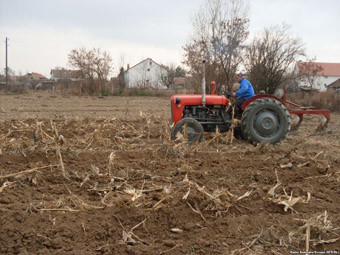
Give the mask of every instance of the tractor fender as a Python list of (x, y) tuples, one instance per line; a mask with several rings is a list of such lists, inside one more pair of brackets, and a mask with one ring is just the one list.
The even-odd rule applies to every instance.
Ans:
[(286, 106), (286, 103), (281, 99), (275, 96), (268, 94), (258, 94), (260, 95), (256, 95), (253, 97), (244, 102), (241, 107), (244, 112), (246, 108), (251, 102), (252, 102), (258, 99), (263, 98), (270, 98), (274, 99), (278, 101), (282, 104)]

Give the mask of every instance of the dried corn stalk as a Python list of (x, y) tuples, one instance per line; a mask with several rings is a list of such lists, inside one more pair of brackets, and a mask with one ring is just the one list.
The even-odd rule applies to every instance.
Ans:
[(308, 191), (307, 196), (306, 200), (302, 197), (294, 197), (293, 194), (293, 190), (291, 193), (289, 197), (283, 188), (284, 194), (285, 195), (280, 195), (275, 193), (275, 190), (282, 184), (278, 176), (277, 170), (275, 170), (276, 180), (277, 178), (277, 184), (268, 191), (267, 194), (264, 199), (268, 199), (273, 202), (280, 205), (284, 205), (284, 211), (287, 212), (289, 208), (291, 211), (296, 212), (296, 211), (293, 207), (294, 205), (300, 201), (304, 203), (308, 203), (311, 197), (311, 195)]
[(12, 182), (5, 181), (7, 182), (4, 182), (2, 186), (0, 188), (0, 192), (1, 194), (4, 189), (13, 185), (17, 182), (16, 181)]
[(112, 172), (114, 165), (114, 163), (116, 156), (115, 152), (111, 152), (109, 156), (108, 169), (108, 171), (109, 169), (108, 174), (110, 178), (112, 176)]
[[(331, 221), (329, 220), (327, 211), (324, 212), (324, 213), (306, 220), (302, 219), (297, 219), (306, 223), (295, 231), (290, 232), (289, 235), (289, 241), (293, 243), (293, 237), (300, 233), (305, 232), (305, 247), (306, 251), (310, 251), (310, 244), (311, 242), (313, 246), (316, 246), (320, 244), (337, 242), (335, 241), (339, 240), (339, 238), (329, 239), (331, 240), (326, 240), (326, 241), (322, 239), (322, 234), (332, 231), (334, 228), (332, 225)], [(312, 240), (310, 239), (312, 231), (316, 232), (319, 236), (318, 240)]]

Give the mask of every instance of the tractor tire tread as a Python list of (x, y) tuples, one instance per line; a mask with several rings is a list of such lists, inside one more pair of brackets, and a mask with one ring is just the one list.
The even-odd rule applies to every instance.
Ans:
[(254, 136), (251, 130), (253, 121), (252, 118), (254, 117), (252, 113), (256, 107), (264, 107), (269, 104), (270, 105), (277, 109), (281, 109), (283, 121), (287, 122), (280, 131), (280, 135), (272, 140), (266, 141), (274, 144), (278, 143), (287, 137), (289, 131), (291, 122), (290, 115), (286, 107), (282, 103), (277, 100), (270, 98), (262, 98), (254, 101), (249, 104), (245, 110), (242, 115), (242, 119), (241, 126), (245, 139), (249, 141), (250, 143), (255, 144), (263, 141), (258, 137)]
[(188, 140), (187, 142), (188, 144), (192, 144), (196, 142), (201, 142), (203, 139), (204, 129), (202, 125), (196, 120), (192, 118), (188, 117), (182, 119), (178, 122), (176, 124), (171, 131), (171, 139), (174, 140), (176, 139), (176, 136), (179, 131), (180, 133), (182, 128), (185, 124), (185, 123), (189, 124), (195, 130), (198, 135), (195, 139), (194, 141)]

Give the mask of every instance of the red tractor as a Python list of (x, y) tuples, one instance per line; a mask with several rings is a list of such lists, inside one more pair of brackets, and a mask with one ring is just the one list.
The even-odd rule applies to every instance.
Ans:
[[(291, 130), (297, 130), (303, 119), (303, 114), (320, 114), (325, 117), (322, 125), (318, 131), (324, 131), (330, 119), (330, 114), (329, 110), (312, 110), (301, 106), (286, 100), (285, 90), (282, 98), (267, 94), (262, 94), (256, 95), (245, 102), (242, 106), (243, 111), (238, 117), (241, 121), (235, 129), (235, 133), (240, 137), (248, 141), (253, 144), (264, 142), (275, 144), (285, 139), (288, 134)], [(202, 141), (204, 132), (215, 132), (217, 126), (220, 132), (227, 132), (232, 125), (233, 116), (226, 111), (230, 105), (228, 96), (214, 94), (214, 82), (212, 82), (212, 93), (206, 96), (205, 89), (205, 78), (203, 78), (202, 85), (202, 95), (173, 95), (171, 98), (171, 108), (173, 127), (171, 134), (172, 139), (176, 139), (178, 133), (184, 135), (189, 144)], [(291, 114), (296, 114), (299, 118), (297, 123), (291, 129)], [(292, 105), (295, 109), (287, 108)]]

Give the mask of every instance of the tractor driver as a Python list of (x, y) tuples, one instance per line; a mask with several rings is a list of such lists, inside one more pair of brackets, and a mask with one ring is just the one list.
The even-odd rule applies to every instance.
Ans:
[(249, 99), (255, 95), (254, 90), (250, 82), (246, 79), (244, 74), (243, 73), (239, 73), (236, 75), (238, 83), (240, 83), (240, 85), (238, 91), (231, 94), (235, 97), (237, 97), (237, 99), (232, 105), (228, 111), (230, 114), (232, 110), (232, 107), (235, 107), (235, 117), (236, 117), (240, 118), (242, 113), (242, 109), (241, 107), (244, 102)]

